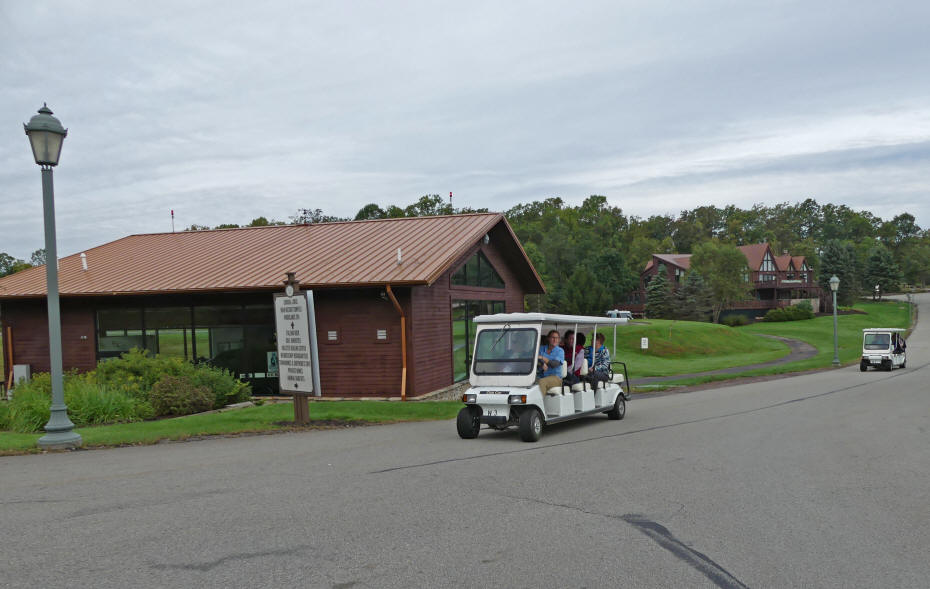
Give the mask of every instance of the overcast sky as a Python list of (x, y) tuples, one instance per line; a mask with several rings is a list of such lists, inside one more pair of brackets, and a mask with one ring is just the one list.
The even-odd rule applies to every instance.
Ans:
[(808, 197), (870, 211), (886, 219), (907, 211), (925, 228), (930, 226), (930, 2), (778, 1), (433, 2), (77, 1), (0, 0), (0, 249), (22, 259), (43, 245), (41, 180), (22, 127), (45, 101), (69, 131), (55, 176), (59, 254), (64, 256), (134, 233), (171, 231), (170, 209), (178, 229), (194, 224), (246, 223), (258, 216), (287, 220), (299, 208), (320, 208), (330, 215), (352, 216), (366, 203), (407, 205), (425, 194), (454, 192), (454, 205), (505, 210), (514, 204), (558, 196), (575, 205), (591, 194), (601, 194), (629, 215), (673, 214), (701, 205), (795, 202)]

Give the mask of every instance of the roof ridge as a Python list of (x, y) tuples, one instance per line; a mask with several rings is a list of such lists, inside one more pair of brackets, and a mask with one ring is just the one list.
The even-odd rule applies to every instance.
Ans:
[(132, 237), (176, 234), (177, 235), (246, 230), (255, 230), (279, 228), (293, 228), (326, 225), (335, 225), (355, 223), (383, 222), (394, 221), (405, 221), (473, 216), (503, 216), (502, 212), (483, 212), (459, 213), (445, 215), (430, 215), (410, 217), (398, 217), (374, 219), (346, 220), (306, 223), (272, 224), (261, 226), (228, 227), (220, 228), (174, 231), (152, 232), (127, 235), (113, 242)]

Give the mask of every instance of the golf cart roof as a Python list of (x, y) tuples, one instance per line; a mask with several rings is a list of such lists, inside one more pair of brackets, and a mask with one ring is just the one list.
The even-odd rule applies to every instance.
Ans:
[(482, 315), (474, 318), (475, 323), (485, 323), (534, 324), (545, 323), (549, 324), (580, 325), (623, 325), (627, 324), (627, 320), (623, 318), (615, 318), (596, 316), (569, 315), (540, 313), (498, 313), (500, 314)]
[(878, 332), (882, 333), (891, 332), (906, 332), (907, 330), (903, 328), (866, 328), (862, 330), (864, 333), (873, 332)]

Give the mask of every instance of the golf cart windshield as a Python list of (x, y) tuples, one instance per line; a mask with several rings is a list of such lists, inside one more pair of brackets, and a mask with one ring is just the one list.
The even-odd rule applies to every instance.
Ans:
[(505, 326), (501, 328), (494, 328), (481, 330), (478, 335), (476, 344), (473, 371), (475, 375), (498, 375), (502, 374), (525, 375), (535, 371), (537, 351), (537, 330), (533, 328), (519, 328), (513, 329)]
[(866, 333), (864, 337), (864, 349), (869, 350), (887, 350), (890, 346), (890, 334), (884, 333)]

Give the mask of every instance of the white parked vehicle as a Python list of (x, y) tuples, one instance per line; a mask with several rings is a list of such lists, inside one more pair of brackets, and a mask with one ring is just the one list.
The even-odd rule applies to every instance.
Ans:
[(627, 310), (622, 310), (614, 309), (606, 312), (606, 316), (612, 318), (619, 318), (628, 321), (633, 319), (632, 312)]
[[(557, 423), (603, 413), (615, 420), (624, 419), (630, 388), (626, 365), (622, 362), (612, 362), (606, 381), (596, 379), (588, 372), (587, 359), (581, 364), (582, 382), (541, 390), (537, 380), (537, 361), (542, 337), (554, 328), (562, 335), (564, 330), (571, 329), (576, 333), (584, 333), (593, 347), (597, 328), (613, 327), (612, 359), (616, 357), (616, 327), (626, 320), (613, 318), (533, 313), (512, 313), (479, 316), (474, 319), (477, 327), (469, 381), (471, 386), (461, 398), (466, 406), (458, 413), (457, 428), (462, 439), (476, 438), (482, 424), (498, 431), (517, 426), (523, 441), (534, 442), (540, 438), (543, 427)], [(568, 374), (568, 363), (563, 363), (561, 369), (562, 379)]]
[(889, 371), (899, 367), (906, 368), (906, 343), (902, 335), (907, 330), (900, 328), (868, 328), (863, 330), (863, 342), (862, 357), (860, 363), (860, 370), (864, 372), (868, 370), (869, 366)]

